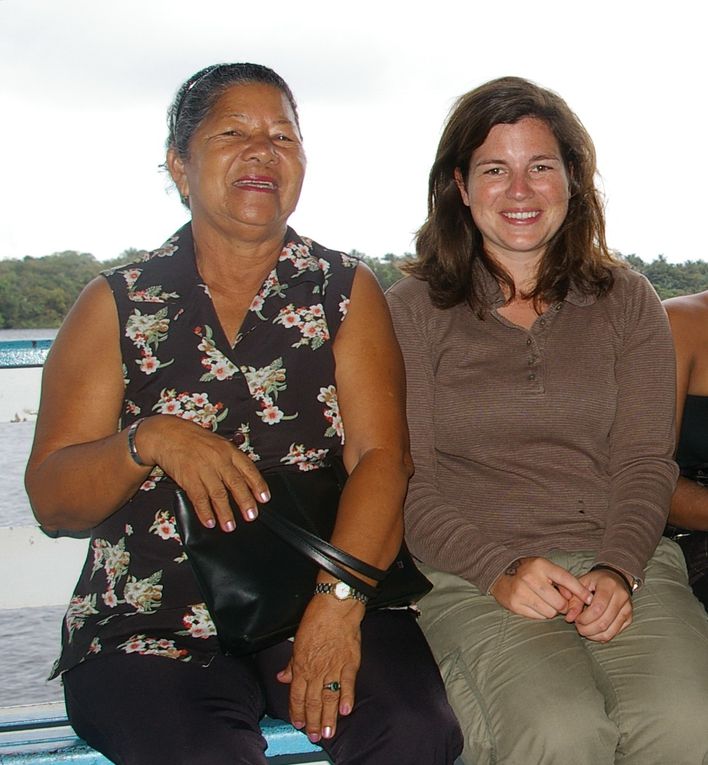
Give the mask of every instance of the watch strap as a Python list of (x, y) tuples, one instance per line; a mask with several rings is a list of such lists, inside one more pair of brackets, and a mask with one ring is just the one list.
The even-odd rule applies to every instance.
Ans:
[(631, 598), (639, 586), (639, 582), (634, 578), (629, 576), (621, 570), (611, 565), (602, 563), (600, 564), (596, 564), (591, 567), (590, 571), (601, 570), (606, 570), (616, 574), (620, 577), (626, 588)]
[[(314, 594), (328, 594), (340, 600), (354, 599), (366, 605), (369, 599), (367, 595), (352, 587), (345, 582), (339, 581), (340, 582), (330, 583), (317, 583), (314, 590)], [(345, 585), (349, 591), (345, 598), (340, 598), (336, 595), (335, 590), (339, 584)]]

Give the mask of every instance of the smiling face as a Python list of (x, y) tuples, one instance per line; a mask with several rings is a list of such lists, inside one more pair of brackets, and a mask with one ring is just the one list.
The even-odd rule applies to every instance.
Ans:
[(473, 152), (466, 179), (458, 167), (455, 171), (455, 179), (465, 205), (469, 207), (474, 221), (481, 234), (486, 253), (503, 266), (523, 262), (538, 263), (550, 241), (560, 228), (567, 215), (569, 195), (569, 179), (556, 138), (546, 123), (540, 119), (527, 117), (514, 124), (497, 124), (489, 132), (483, 144)]
[(277, 87), (259, 83), (233, 85), (218, 98), (190, 140), (188, 158), (182, 159), (173, 148), (168, 153), (168, 166), (181, 195), (188, 198), (194, 223), (206, 224), (231, 236), (242, 236), (248, 239), (266, 238), (284, 233), (287, 220), (297, 205), (303, 180), (306, 161), (299, 130), (288, 99)]

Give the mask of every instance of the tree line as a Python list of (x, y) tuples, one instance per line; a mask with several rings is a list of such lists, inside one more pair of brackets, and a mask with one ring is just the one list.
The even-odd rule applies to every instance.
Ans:
[[(37, 328), (53, 328), (58, 327), (83, 287), (103, 270), (136, 260), (139, 250), (129, 249), (113, 260), (100, 262), (92, 254), (73, 251), (58, 252), (44, 257), (0, 260), (0, 329)], [(661, 255), (653, 261), (645, 262), (635, 255), (622, 256), (630, 267), (647, 276), (662, 299), (708, 290), (708, 263), (701, 260), (676, 264), (670, 263)], [(399, 266), (412, 256), (409, 252), (402, 256), (387, 254), (380, 258), (369, 257), (353, 249), (351, 255), (361, 258), (372, 270), (385, 290), (401, 277)]]

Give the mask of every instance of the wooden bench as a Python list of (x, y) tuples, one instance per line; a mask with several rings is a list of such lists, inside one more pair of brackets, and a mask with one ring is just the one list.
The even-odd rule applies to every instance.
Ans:
[[(52, 765), (62, 763), (74, 763), (78, 765), (113, 765), (110, 761), (90, 747), (76, 735), (68, 722), (62, 701), (51, 703), (0, 708), (0, 762), (4, 765)], [(273, 765), (293, 765), (303, 763), (317, 763), (324, 765), (330, 761), (321, 749), (309, 741), (305, 735), (284, 722), (265, 718), (261, 725), (268, 745), (266, 756)]]

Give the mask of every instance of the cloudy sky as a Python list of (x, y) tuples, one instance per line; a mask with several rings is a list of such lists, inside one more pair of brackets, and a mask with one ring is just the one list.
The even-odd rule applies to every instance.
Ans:
[(253, 61), (273, 67), (289, 82), (299, 103), (309, 167), (301, 202), (291, 221), (298, 231), (334, 248), (361, 251), (374, 256), (413, 250), (412, 236), (425, 217), (428, 172), (445, 116), (455, 97), (491, 78), (508, 74), (523, 75), (559, 92), (577, 112), (595, 140), (606, 198), (609, 246), (650, 260), (662, 253), (672, 262), (708, 258), (708, 247), (687, 219), (700, 218), (707, 175), (705, 25), (695, 16), (701, 4), (688, 0), (660, 4), (626, 0), (506, 2), (359, 0), (355, 3), (211, 0), (0, 0), (0, 173), (0, 257), (40, 256), (70, 248), (110, 259), (129, 247), (156, 248), (187, 216), (159, 167), (164, 155), (165, 112), (179, 84), (202, 66), (221, 61)]

